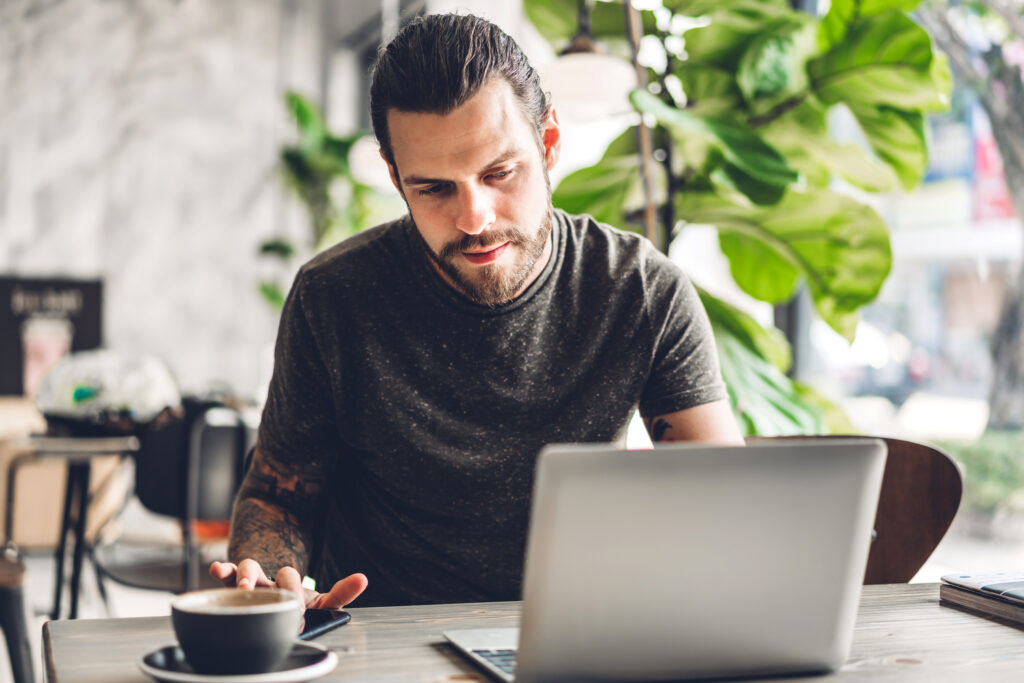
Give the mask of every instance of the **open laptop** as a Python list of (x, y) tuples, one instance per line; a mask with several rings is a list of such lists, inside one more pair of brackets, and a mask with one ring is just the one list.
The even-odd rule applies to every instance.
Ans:
[(630, 451), (611, 446), (550, 446), (542, 452), (538, 464), (526, 558), (520, 629), (475, 629), (444, 632), (445, 637), (498, 679), (520, 683), (541, 680), (656, 680), (825, 671), (839, 667), (849, 654), (886, 456), (885, 443), (877, 439), (778, 441), (733, 448), (683, 444)]

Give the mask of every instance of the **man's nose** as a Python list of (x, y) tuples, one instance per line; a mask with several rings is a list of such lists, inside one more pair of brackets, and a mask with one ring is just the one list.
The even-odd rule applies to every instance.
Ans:
[(486, 189), (480, 188), (468, 188), (459, 192), (455, 224), (458, 229), (468, 234), (478, 234), (491, 227), (495, 222), (496, 218), (492, 199)]

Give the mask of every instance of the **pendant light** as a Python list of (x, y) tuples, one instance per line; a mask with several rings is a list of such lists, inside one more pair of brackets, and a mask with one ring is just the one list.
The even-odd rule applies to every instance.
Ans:
[(591, 13), (594, 0), (580, 0), (578, 15), (578, 31), (557, 59), (544, 70), (541, 76), (543, 87), (552, 94), (553, 103), (561, 116), (579, 121), (587, 121), (625, 114), (634, 111), (628, 100), (628, 93), (636, 87), (636, 76), (630, 64), (607, 53), (605, 47), (598, 42), (591, 33)]

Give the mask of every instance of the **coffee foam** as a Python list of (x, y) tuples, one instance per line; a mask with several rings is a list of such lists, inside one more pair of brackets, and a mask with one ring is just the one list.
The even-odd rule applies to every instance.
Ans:
[(283, 589), (263, 588), (248, 590), (233, 588), (225, 588), (199, 591), (183, 594), (173, 599), (171, 603), (173, 609), (184, 612), (203, 614), (256, 614), (286, 611), (304, 606), (298, 594)]

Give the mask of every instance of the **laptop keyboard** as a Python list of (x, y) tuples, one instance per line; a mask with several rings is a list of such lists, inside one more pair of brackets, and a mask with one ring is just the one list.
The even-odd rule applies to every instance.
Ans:
[(513, 674), (514, 672), (516, 656), (516, 650), (510, 649), (474, 649), (472, 652), (492, 665), (504, 673)]

